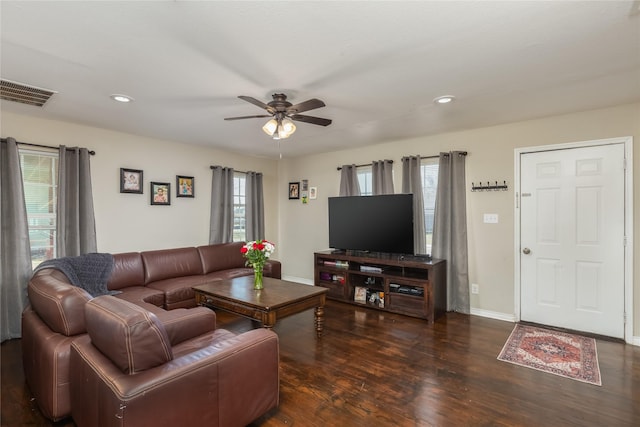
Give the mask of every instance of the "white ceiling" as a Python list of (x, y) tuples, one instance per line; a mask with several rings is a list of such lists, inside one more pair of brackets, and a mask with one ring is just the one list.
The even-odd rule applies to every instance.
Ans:
[[(43, 108), (2, 101), (1, 110), (79, 123), (141, 135), (268, 157), (292, 157), (463, 129), (467, 129), (640, 101), (640, 4), (630, 1), (504, 1), (272, 2), (188, 2), (184, 1), (98, 2), (1, 2), (1, 78), (58, 91)], [(260, 130), (266, 119), (223, 121), (224, 117), (264, 114), (263, 110), (236, 97), (243, 94), (268, 102), (274, 92), (285, 92), (294, 104), (314, 97), (323, 100), (328, 106), (304, 113), (334, 120), (328, 128), (297, 122), (297, 132), (279, 146)], [(108, 97), (119, 92), (135, 97), (133, 104), (118, 104)], [(434, 106), (433, 98), (446, 94), (456, 95), (454, 104)]]

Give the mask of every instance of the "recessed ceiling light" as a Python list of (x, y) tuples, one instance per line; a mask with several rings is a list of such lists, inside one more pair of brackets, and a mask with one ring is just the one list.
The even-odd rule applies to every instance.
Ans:
[(451, 95), (446, 95), (435, 98), (433, 101), (437, 104), (445, 104), (453, 102), (455, 99), (455, 97)]
[(119, 102), (126, 103), (134, 101), (135, 100), (131, 97), (123, 94), (113, 94), (109, 97), (115, 101)]

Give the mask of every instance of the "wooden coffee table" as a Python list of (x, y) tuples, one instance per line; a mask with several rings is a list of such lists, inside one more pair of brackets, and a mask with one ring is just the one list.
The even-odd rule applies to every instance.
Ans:
[(320, 287), (305, 285), (268, 277), (263, 278), (264, 290), (253, 290), (253, 276), (244, 276), (231, 279), (214, 281), (193, 287), (197, 304), (203, 306), (221, 309), (261, 322), (264, 327), (272, 328), (279, 319), (314, 307), (315, 328), (318, 338), (323, 334), (324, 308), (328, 289)]

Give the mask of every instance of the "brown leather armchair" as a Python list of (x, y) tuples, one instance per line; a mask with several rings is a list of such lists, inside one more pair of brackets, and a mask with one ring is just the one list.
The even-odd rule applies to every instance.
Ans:
[[(35, 273), (27, 287), (30, 304), (22, 313), (22, 355), (25, 378), (35, 400), (44, 416), (54, 421), (68, 417), (71, 413), (70, 389), (70, 347), (73, 340), (86, 334), (85, 317), (85, 304), (92, 298), (85, 290), (68, 284), (63, 273), (54, 269), (44, 269)], [(166, 311), (141, 300), (136, 304), (156, 314), (164, 324), (173, 343), (193, 337), (190, 328), (201, 327), (196, 325), (204, 323), (206, 330), (215, 328), (215, 313), (203, 307)], [(191, 327), (184, 327), (188, 323)]]
[[(237, 335), (222, 329), (215, 329), (211, 322), (197, 320), (161, 322), (156, 315), (132, 303), (110, 296), (102, 296), (85, 303), (85, 321), (88, 335), (77, 338), (71, 345), (71, 400), (72, 416), (77, 426), (176, 426), (245, 426), (279, 404), (279, 350), (277, 334), (267, 329), (257, 329)], [(191, 317), (206, 315), (200, 311)]]

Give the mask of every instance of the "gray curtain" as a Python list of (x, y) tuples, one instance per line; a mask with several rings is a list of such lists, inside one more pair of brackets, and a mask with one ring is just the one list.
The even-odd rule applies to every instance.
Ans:
[(59, 158), (57, 210), (57, 257), (76, 256), (97, 251), (95, 220), (92, 192), (89, 153), (86, 148), (68, 148), (63, 145), (59, 149)]
[(465, 162), (466, 156), (460, 152), (455, 151), (450, 153), (441, 153), (439, 162), (438, 185), (435, 207), (432, 253), (434, 258), (446, 259), (447, 264), (447, 310), (470, 314), (470, 309), (466, 215)]
[(1, 341), (21, 337), (21, 314), (27, 304), (26, 285), (32, 274), (31, 260), (28, 227), (22, 176), (17, 145), (15, 139), (7, 138), (6, 142), (0, 143), (0, 309)]
[(421, 167), (421, 163), (420, 156), (402, 157), (402, 192), (408, 194), (413, 192), (414, 232), (414, 248), (415, 254), (426, 254), (426, 233), (424, 217), (424, 206), (422, 186)]
[(392, 169), (393, 167), (393, 161), (389, 160), (372, 161), (372, 178), (373, 194), (375, 195), (394, 194), (393, 177)]
[(246, 210), (245, 214), (246, 220), (246, 240), (251, 241), (265, 238), (264, 213), (263, 188), (263, 177), (262, 173), (254, 172), (247, 172), (245, 193), (246, 199)]
[(341, 169), (341, 174), (340, 189), (339, 196), (360, 196), (360, 189), (358, 181), (357, 172), (357, 168), (355, 164), (351, 165), (343, 165)]
[(234, 218), (233, 209), (233, 184), (234, 172), (233, 168), (229, 168), (218, 166), (213, 166), (212, 181), (210, 224), (210, 230), (209, 243), (212, 244), (233, 242), (233, 222)]

